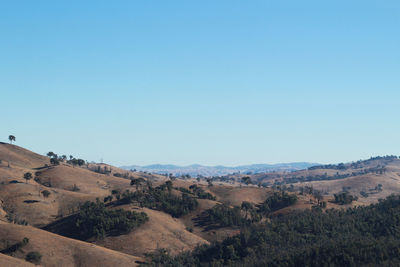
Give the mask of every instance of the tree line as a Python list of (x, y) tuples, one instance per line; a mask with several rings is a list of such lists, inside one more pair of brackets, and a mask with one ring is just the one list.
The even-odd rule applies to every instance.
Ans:
[(253, 224), (243, 228), (240, 234), (212, 244), (199, 246), (192, 252), (186, 252), (173, 257), (164, 250), (160, 250), (152, 255), (152, 262), (144, 265), (151, 266), (400, 266), (400, 255), (399, 251), (400, 241), (400, 196), (391, 196), (376, 204), (344, 210), (329, 209), (324, 212), (318, 209), (295, 212), (287, 215), (272, 217), (263, 224)]

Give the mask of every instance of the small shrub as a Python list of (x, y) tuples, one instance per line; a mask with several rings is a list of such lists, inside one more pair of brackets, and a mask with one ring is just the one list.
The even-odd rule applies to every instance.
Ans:
[(47, 190), (45, 190), (41, 192), (44, 197), (47, 198), (51, 193)]
[(72, 189), (73, 193), (74, 192), (80, 191), (80, 189), (75, 183)]
[(32, 251), (27, 254), (25, 260), (26, 258), (26, 261), (33, 263), (37, 265), (40, 264), (42, 257), (42, 256), (39, 252), (35, 251)]

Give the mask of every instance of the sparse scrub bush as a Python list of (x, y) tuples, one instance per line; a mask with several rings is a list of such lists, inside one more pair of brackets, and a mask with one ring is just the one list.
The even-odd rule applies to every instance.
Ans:
[(346, 192), (340, 192), (342, 193), (334, 194), (335, 199), (334, 202), (341, 205), (349, 204), (353, 202), (353, 201), (358, 199), (357, 196), (352, 196), (350, 193)]
[(39, 252), (35, 251), (30, 251), (32, 252), (29, 252), (26, 256), (25, 260), (29, 262), (36, 264), (34, 265), (39, 265), (41, 261), (42, 257), (42, 256)]
[(51, 195), (50, 191), (46, 190), (44, 190), (40, 193), (46, 198), (49, 197), (50, 193)]

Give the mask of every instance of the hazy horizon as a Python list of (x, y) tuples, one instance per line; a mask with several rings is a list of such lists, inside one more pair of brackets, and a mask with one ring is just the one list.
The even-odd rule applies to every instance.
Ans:
[(91, 161), (103, 161), (116, 166), (162, 164), (188, 165), (192, 164), (233, 166), (263, 163), (317, 162), (323, 164), (355, 161), (379, 155), (398, 155), (400, 150), (399, 134), (400, 64), (400, 1), (336, 1), (332, 2), (310, 1), (269, 2), (203, 1), (199, 2), (169, 1), (165, 2), (151, 1), (69, 1), (64, 3), (51, 1), (19, 1), (3, 3), (0, 12), (0, 28), (2, 35), (0, 46), (0, 88), (2, 121), (1, 132), (3, 142), (10, 133), (17, 137), (16, 144), (42, 154), (52, 151), (59, 154), (70, 154)]

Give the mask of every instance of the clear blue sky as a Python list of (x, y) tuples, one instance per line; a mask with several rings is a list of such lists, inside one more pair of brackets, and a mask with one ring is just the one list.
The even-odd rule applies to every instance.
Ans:
[(40, 153), (51, 151), (61, 154), (71, 154), (88, 160), (103, 161), (116, 165), (156, 163), (226, 165), (304, 161), (327, 163), (357, 160), (375, 155), (400, 154), (400, 1), (319, 1), (77, 1), (30, 1), (1, 1), (0, 6), (0, 82), (1, 140), (6, 141), (9, 134), (15, 134), (18, 144)]

